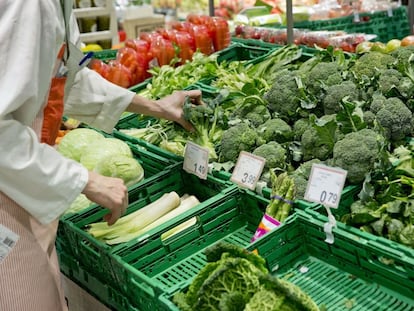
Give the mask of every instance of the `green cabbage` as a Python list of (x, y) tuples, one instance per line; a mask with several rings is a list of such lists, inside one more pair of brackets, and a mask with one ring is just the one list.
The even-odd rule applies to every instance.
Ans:
[(85, 166), (89, 170), (93, 170), (96, 166), (103, 158), (107, 158), (108, 156), (123, 155), (132, 158), (132, 152), (128, 144), (118, 139), (114, 138), (107, 138), (95, 141), (91, 143), (85, 148), (83, 153), (80, 158), (80, 163)]
[(85, 128), (78, 128), (70, 131), (62, 138), (57, 148), (58, 151), (64, 156), (79, 162), (82, 154), (85, 148), (89, 146), (93, 142), (99, 140), (104, 139), (104, 136), (98, 132), (94, 130)]
[(84, 194), (80, 194), (65, 212), (65, 214), (74, 213), (80, 212), (88, 207), (94, 203), (88, 199)]
[(125, 155), (110, 155), (98, 161), (100, 162), (95, 166), (95, 171), (100, 174), (105, 176), (122, 178), (127, 187), (128, 186), (132, 185), (143, 179), (144, 175), (144, 171), (140, 163), (135, 159)]

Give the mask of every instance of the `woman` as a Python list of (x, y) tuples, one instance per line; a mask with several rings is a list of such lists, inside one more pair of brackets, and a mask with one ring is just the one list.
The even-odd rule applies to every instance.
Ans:
[[(83, 55), (72, 43), (78, 35), (75, 20), (71, 14), (72, 1), (46, 0), (6, 0), (0, 2), (0, 196), (0, 310), (11, 310), (52, 311), (67, 310), (60, 282), (60, 274), (54, 245), (58, 219), (80, 193), (109, 210), (105, 220), (111, 225), (124, 213), (128, 203), (127, 189), (122, 180), (103, 176), (88, 171), (78, 163), (62, 156), (49, 143), (53, 142), (54, 132), (63, 112), (62, 103), (65, 96), (64, 114), (108, 132), (112, 130), (123, 111), (141, 113), (178, 122), (186, 129), (191, 129), (191, 125), (182, 118), (182, 104), (186, 95), (197, 99), (201, 96), (199, 91), (179, 91), (158, 101), (148, 100), (106, 81), (95, 72), (83, 66), (81, 60)], [(62, 78), (62, 64), (66, 64), (67, 75)]]

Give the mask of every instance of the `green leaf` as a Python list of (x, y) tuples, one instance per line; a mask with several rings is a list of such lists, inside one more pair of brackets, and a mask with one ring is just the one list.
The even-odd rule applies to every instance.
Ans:
[(362, 129), (366, 127), (366, 125), (363, 120), (363, 112), (361, 108), (355, 103), (351, 102), (344, 98), (341, 103), (342, 109), (338, 112), (336, 117), (339, 124), (340, 124), (341, 132), (345, 134), (351, 132), (355, 132)]

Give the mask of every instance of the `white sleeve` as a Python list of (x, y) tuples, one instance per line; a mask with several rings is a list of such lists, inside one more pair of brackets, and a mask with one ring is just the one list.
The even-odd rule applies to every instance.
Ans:
[[(40, 143), (38, 137), (30, 127), (37, 114), (41, 110), (47, 94), (52, 73), (53, 62), (60, 47), (59, 38), (63, 39), (63, 29), (61, 11), (59, 3), (31, 1), (0, 1), (0, 79), (0, 194), (4, 194), (13, 200), (42, 223), (47, 223), (58, 218), (69, 206), (85, 187), (88, 179), (88, 171), (79, 164), (60, 155), (53, 147)], [(30, 36), (26, 35), (30, 28)]]
[(130, 104), (135, 93), (127, 89), (118, 86), (106, 80), (96, 72), (88, 68), (84, 68), (77, 73), (73, 86), (69, 93), (66, 101), (64, 114), (77, 120), (84, 122), (89, 125), (103, 130), (110, 133), (118, 121), (121, 115)]

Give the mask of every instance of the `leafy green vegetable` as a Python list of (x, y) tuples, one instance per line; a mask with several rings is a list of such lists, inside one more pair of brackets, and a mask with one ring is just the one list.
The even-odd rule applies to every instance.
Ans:
[(78, 162), (80, 161), (81, 156), (86, 148), (92, 143), (98, 140), (104, 139), (104, 136), (98, 132), (92, 129), (84, 128), (77, 128), (70, 131), (63, 137), (58, 145), (57, 150), (63, 155)]

